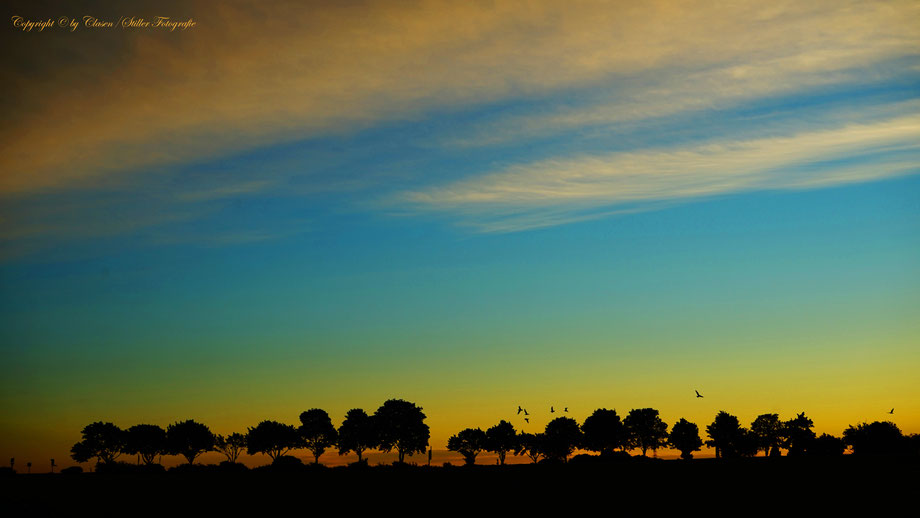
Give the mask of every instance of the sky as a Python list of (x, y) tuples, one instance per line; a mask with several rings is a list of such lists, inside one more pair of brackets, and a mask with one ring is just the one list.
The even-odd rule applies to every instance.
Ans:
[[(560, 408), (581, 423), (596, 408), (656, 408), (669, 425), (684, 417), (704, 428), (723, 409), (747, 424), (762, 413), (808, 414), (817, 432), (838, 435), (850, 424), (892, 419), (905, 433), (920, 433), (920, 142), (920, 4), (914, 1), (714, 2), (701, 1), (437, 2), (5, 2), (0, 82), (0, 352), (0, 456), (66, 465), (83, 426), (100, 419), (124, 427), (196, 419), (218, 433), (241, 432), (267, 418), (295, 425), (303, 410), (325, 408), (337, 426), (351, 407), (371, 412), (392, 397), (422, 406), (436, 452), (459, 430), (510, 421), (520, 430), (539, 432)], [(519, 404), (530, 410), (530, 424), (515, 413)]]

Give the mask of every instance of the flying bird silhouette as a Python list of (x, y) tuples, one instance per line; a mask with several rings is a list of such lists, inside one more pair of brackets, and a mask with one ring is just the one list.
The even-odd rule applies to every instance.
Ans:
[(522, 411), (522, 409), (520, 405), (519, 405), (517, 409), (517, 414), (519, 415)]
[(889, 412), (889, 414), (893, 414), (894, 412), (894, 408), (892, 408)]
[(567, 412), (565, 413), (569, 412), (567, 407), (565, 407), (564, 410), (564, 412)]
[(527, 409), (523, 409), (524, 414), (525, 416), (529, 416), (529, 413), (525, 410)]
[(550, 411), (552, 413), (554, 413), (554, 409), (552, 405)]
[(529, 418), (526, 417), (524, 418), (525, 422), (529, 424)]
[(702, 398), (705, 397), (701, 395), (698, 391), (699, 390), (695, 390), (696, 396), (698, 398)]

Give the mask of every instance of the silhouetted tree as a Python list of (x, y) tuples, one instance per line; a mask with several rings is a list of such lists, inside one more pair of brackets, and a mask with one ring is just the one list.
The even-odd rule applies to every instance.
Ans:
[(920, 456), (920, 434), (911, 434), (904, 437), (904, 451), (905, 455), (914, 456)]
[(189, 464), (193, 463), (196, 457), (205, 452), (214, 450), (215, 442), (215, 437), (206, 425), (191, 420), (187, 420), (169, 425), (166, 431), (168, 452), (175, 455), (182, 455), (187, 459)]
[(518, 436), (515, 452), (516, 455), (526, 455), (533, 463), (537, 463), (544, 455), (545, 447), (544, 449), (545, 435), (541, 433), (535, 434), (521, 432)]
[(686, 459), (692, 459), (692, 452), (701, 450), (703, 443), (699, 435), (699, 430), (697, 425), (682, 418), (678, 422), (674, 424), (668, 439), (669, 444), (681, 452), (681, 458)]
[(430, 434), (429, 428), (424, 422), (425, 416), (421, 408), (410, 402), (399, 399), (390, 399), (378, 408), (373, 417), (375, 427), (378, 431), (379, 447), (383, 452), (388, 452), (395, 448), (398, 454), (398, 462), (403, 464), (406, 454), (423, 453), (427, 450)]
[(314, 464), (318, 464), (318, 459), (325, 451), (329, 447), (335, 446), (337, 438), (337, 432), (327, 412), (321, 409), (315, 408), (301, 413), (300, 417), (301, 425), (299, 432), (303, 440), (305, 447), (313, 453), (315, 460)]
[(631, 409), (623, 422), (628, 434), (631, 444), (641, 449), (644, 457), (648, 449), (657, 450), (658, 448), (666, 445), (668, 436), (667, 425), (660, 419), (658, 410), (651, 408), (646, 408), (642, 409)]
[(157, 456), (167, 453), (167, 438), (166, 431), (158, 425), (144, 424), (140, 424), (130, 427), (125, 433), (125, 444), (123, 450), (126, 453), (132, 455), (138, 455), (146, 465), (154, 464)]
[(486, 432), (486, 450), (497, 454), (500, 465), (504, 465), (507, 453), (516, 451), (518, 436), (512, 424), (502, 419), (498, 424), (489, 428)]
[(447, 446), (448, 450), (457, 452), (463, 455), (466, 464), (469, 465), (475, 464), (476, 456), (485, 449), (486, 443), (486, 433), (477, 427), (476, 429), (466, 428), (448, 439)]
[(759, 444), (757, 435), (747, 428), (741, 427), (738, 442), (736, 446), (738, 455), (744, 457), (755, 457), (759, 449), (758, 444)]
[(784, 424), (779, 418), (778, 414), (762, 414), (755, 419), (751, 425), (751, 431), (756, 439), (756, 446), (758, 451), (763, 450), (765, 456), (771, 455), (771, 450), (778, 454), (778, 449), (782, 443), (784, 432)]
[(712, 424), (708, 425), (706, 428), (707, 435), (711, 438), (705, 444), (716, 449), (716, 458), (725, 457), (735, 457), (739, 455), (738, 447), (744, 432), (740, 425), (738, 418), (721, 410), (715, 418)]
[(574, 419), (565, 417), (558, 417), (547, 424), (544, 432), (543, 445), (544, 454), (547, 458), (556, 459), (566, 462), (568, 457), (575, 449), (581, 445), (582, 437), (581, 429)]
[(805, 416), (804, 412), (798, 414), (797, 417), (784, 423), (784, 428), (785, 444), (790, 456), (797, 456), (805, 453), (811, 441), (815, 440), (816, 434), (812, 429), (813, 425), (813, 421)]
[(247, 454), (252, 455), (258, 453), (267, 454), (273, 461), (277, 458), (284, 455), (294, 448), (299, 447), (301, 439), (296, 428), (292, 425), (283, 424), (275, 421), (261, 421), (256, 427), (248, 429), (247, 438)]
[(97, 458), (100, 463), (108, 464), (115, 460), (123, 450), (125, 442), (125, 432), (111, 422), (95, 422), (82, 429), (83, 440), (75, 444), (71, 450), (71, 456), (77, 462), (86, 462), (93, 458)]
[(362, 409), (355, 408), (348, 411), (344, 420), (338, 431), (338, 442), (337, 444), (339, 455), (345, 455), (349, 452), (355, 452), (358, 457), (358, 462), (363, 462), (363, 452), (366, 450), (376, 448), (378, 441), (373, 419)]
[(625, 448), (628, 443), (626, 428), (615, 410), (597, 409), (587, 418), (582, 426), (583, 438), (583, 447), (588, 450), (598, 452), (603, 455), (612, 453), (617, 448)]
[(846, 444), (842, 438), (830, 435), (825, 433), (815, 439), (811, 444), (808, 450), (808, 455), (823, 457), (830, 457), (842, 455), (846, 448)]
[(247, 437), (240, 433), (233, 433), (228, 436), (217, 435), (215, 439), (215, 449), (225, 455), (228, 462), (236, 463), (240, 454), (247, 446)]
[(849, 426), (843, 433), (843, 440), (845, 444), (852, 447), (854, 455), (895, 455), (900, 453), (907, 445), (899, 428), (892, 422), (882, 422), (876, 421), (869, 424), (861, 423), (855, 427)]

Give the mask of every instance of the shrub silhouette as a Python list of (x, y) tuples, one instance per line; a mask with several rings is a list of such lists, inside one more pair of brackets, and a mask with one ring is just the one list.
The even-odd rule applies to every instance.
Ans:
[(699, 435), (699, 430), (697, 425), (682, 418), (672, 427), (668, 440), (669, 444), (681, 452), (681, 458), (686, 459), (692, 459), (692, 452), (701, 450), (703, 443)]
[(288, 455), (281, 455), (276, 457), (275, 457), (269, 467), (269, 470), (283, 472), (295, 472), (302, 471), (304, 468), (303, 462), (299, 458)]
[(266, 420), (261, 422), (256, 427), (248, 429), (247, 438), (247, 453), (251, 455), (258, 453), (267, 454), (273, 461), (284, 455), (292, 449), (298, 447), (300, 443), (300, 437), (293, 425), (288, 425), (273, 421)]
[(98, 458), (97, 463), (109, 464), (119, 457), (125, 446), (125, 432), (111, 422), (95, 422), (86, 426), (82, 431), (83, 440), (75, 444), (71, 450), (71, 457), (77, 462), (86, 462), (93, 458)]
[(623, 421), (628, 434), (630, 444), (641, 449), (643, 456), (645, 456), (648, 449), (656, 450), (666, 445), (668, 436), (667, 425), (660, 419), (658, 410), (651, 408), (645, 408), (641, 409), (632, 409)]
[(363, 462), (363, 451), (376, 448), (378, 441), (377, 434), (374, 424), (374, 420), (362, 409), (355, 408), (348, 411), (344, 420), (338, 431), (338, 437), (337, 446), (339, 455), (345, 455), (350, 452), (354, 452), (358, 457), (358, 463)]
[(505, 465), (506, 453), (516, 451), (518, 436), (512, 424), (502, 419), (498, 424), (486, 430), (486, 450), (497, 454), (500, 465)]
[(198, 423), (193, 420), (185, 420), (187, 421), (178, 422), (168, 426), (166, 431), (168, 450), (171, 454), (184, 456), (187, 460), (189, 464), (193, 464), (195, 458), (202, 453), (214, 450), (215, 442), (215, 437), (206, 425)]
[(125, 433), (125, 444), (123, 450), (126, 453), (132, 455), (138, 455), (143, 462), (148, 465), (154, 464), (157, 456), (162, 455), (167, 453), (167, 435), (165, 430), (159, 426), (148, 424), (140, 424), (130, 427)]
[(379, 448), (385, 453), (397, 449), (399, 463), (403, 463), (406, 455), (426, 452), (430, 435), (429, 427), (424, 422), (425, 416), (421, 408), (410, 402), (399, 399), (392, 399), (385, 402), (373, 415), (374, 425), (378, 432)]
[(581, 445), (582, 439), (582, 433), (580, 427), (574, 419), (565, 417), (559, 417), (549, 422), (545, 428), (543, 440), (543, 450), (545, 457), (566, 462), (568, 457), (575, 449)]
[(892, 422), (884, 422), (876, 421), (869, 424), (863, 423), (859, 424), (855, 427), (849, 426), (843, 433), (843, 440), (845, 444), (852, 447), (854, 455), (896, 455), (906, 449), (907, 443), (899, 428)]
[(815, 439), (811, 444), (808, 450), (808, 455), (822, 457), (830, 457), (842, 455), (846, 448), (844, 439), (834, 436), (825, 433)]
[(587, 418), (582, 426), (583, 438), (583, 447), (588, 450), (598, 452), (603, 455), (608, 455), (618, 448), (624, 449), (628, 442), (626, 428), (615, 410), (597, 409)]
[(220, 452), (227, 458), (227, 462), (235, 464), (240, 454), (247, 446), (247, 440), (246, 436), (240, 433), (233, 433), (226, 437), (218, 434), (215, 438), (215, 450)]
[(327, 412), (321, 409), (314, 408), (301, 413), (300, 420), (302, 424), (298, 429), (304, 446), (314, 454), (314, 464), (318, 464), (319, 457), (324, 453), (327, 448), (335, 446), (337, 438), (337, 432)]
[(466, 428), (448, 439), (447, 446), (448, 450), (457, 452), (463, 455), (466, 464), (471, 465), (475, 464), (476, 456), (486, 448), (486, 433), (479, 429)]

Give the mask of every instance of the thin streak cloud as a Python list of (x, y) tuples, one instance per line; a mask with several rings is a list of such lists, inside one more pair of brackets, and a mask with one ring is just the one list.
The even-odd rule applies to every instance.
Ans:
[(856, 124), (784, 137), (719, 141), (700, 145), (545, 160), (511, 166), (501, 170), (438, 187), (403, 193), (397, 201), (413, 211), (445, 213), (482, 231), (511, 231), (562, 224), (575, 220), (605, 215), (621, 206), (625, 210), (653, 209), (658, 203), (679, 201), (758, 190), (803, 189), (877, 180), (917, 172), (920, 147), (920, 117), (916, 114), (869, 124)]

